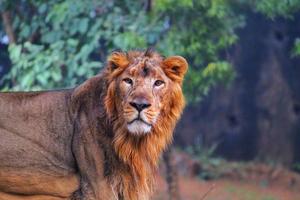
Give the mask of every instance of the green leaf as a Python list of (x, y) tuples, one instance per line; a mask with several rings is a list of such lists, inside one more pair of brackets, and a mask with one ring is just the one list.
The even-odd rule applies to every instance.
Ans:
[(10, 57), (13, 62), (19, 59), (20, 59), (21, 51), (22, 51), (22, 47), (21, 45), (17, 45), (13, 44), (9, 46), (9, 49)]
[(82, 32), (82, 34), (86, 32), (88, 28), (88, 24), (89, 20), (86, 18), (84, 18), (80, 20), (78, 26), (79, 24), (79, 30), (81, 34)]
[(300, 38), (297, 38), (294, 43), (294, 46), (292, 50), (292, 57), (299, 56), (300, 54)]

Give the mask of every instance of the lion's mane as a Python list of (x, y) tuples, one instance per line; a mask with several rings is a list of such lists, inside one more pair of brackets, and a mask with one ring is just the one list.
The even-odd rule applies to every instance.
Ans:
[[(123, 191), (124, 199), (145, 199), (152, 192), (153, 186), (153, 176), (161, 153), (172, 140), (172, 134), (176, 123), (182, 112), (185, 102), (181, 87), (182, 80), (178, 80), (168, 92), (168, 101), (163, 101), (163, 108), (160, 114), (160, 116), (151, 133), (140, 137), (134, 136), (128, 132), (121, 118), (117, 112), (116, 106), (120, 103), (117, 95), (116, 86), (116, 79), (122, 72), (122, 68), (121, 70), (112, 73), (108, 70), (105, 74), (107, 82), (107, 90), (104, 101), (105, 101), (105, 108), (109, 117), (109, 121), (112, 122), (114, 134), (113, 143), (114, 149), (119, 158), (123, 161), (127, 170), (120, 171), (120, 179), (114, 180), (114, 185), (119, 191)], [(137, 56), (138, 52), (131, 52), (127, 54), (125, 60), (124, 55), (116, 54), (111, 57), (109, 64), (112, 65), (116, 62), (120, 65), (126, 66), (131, 59), (133, 57)], [(161, 59), (155, 52), (148, 56), (157, 57), (157, 59)], [(165, 65), (173, 64), (166, 61)]]

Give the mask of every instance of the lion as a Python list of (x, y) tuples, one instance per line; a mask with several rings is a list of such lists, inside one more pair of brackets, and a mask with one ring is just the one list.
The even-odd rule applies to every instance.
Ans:
[(70, 89), (35, 92), (16, 92), (0, 93), (0, 200), (64, 200), (68, 199), (77, 200), (146, 200), (150, 198), (154, 187), (154, 176), (160, 156), (171, 141), (174, 128), (183, 110), (185, 102), (182, 90), (182, 82), (188, 67), (187, 61), (182, 56), (173, 56), (165, 58), (156, 52), (151, 50), (144, 51), (115, 51), (108, 58), (107, 63), (102, 72), (74, 88)]

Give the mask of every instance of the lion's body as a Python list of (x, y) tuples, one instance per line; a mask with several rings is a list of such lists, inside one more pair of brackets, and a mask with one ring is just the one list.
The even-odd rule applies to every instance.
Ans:
[[(114, 54), (110, 59), (107, 67), (102, 73), (88, 80), (76, 88), (68, 90), (24, 93), (0, 93), (0, 200), (62, 200), (66, 199), (87, 200), (108, 200), (112, 199), (139, 200), (148, 199), (152, 189), (154, 172), (160, 155), (172, 138), (172, 132), (184, 106), (184, 101), (181, 89), (182, 79), (187, 67), (186, 61), (182, 58), (176, 57), (164, 60), (156, 54), (147, 55), (141, 52), (134, 52), (130, 54)], [(156, 76), (165, 82), (156, 82), (152, 89), (152, 82)], [(134, 88), (130, 89), (133, 84), (132, 80), (137, 82)], [(136, 104), (137, 100), (145, 104)], [(132, 81), (130, 82), (126, 77), (131, 77)], [(145, 93), (146, 89), (153, 92)]]
[[(47, 92), (25, 93), (1, 93), (0, 98), (0, 191), (13, 194), (51, 195), (59, 197), (67, 197), (79, 188), (79, 178), (76, 174), (75, 163), (72, 153), (71, 146), (73, 132), (68, 110), (68, 102), (70, 98), (70, 91), (63, 91), (61, 92)], [(0, 199), (8, 199), (1, 196), (5, 195), (0, 193)]]

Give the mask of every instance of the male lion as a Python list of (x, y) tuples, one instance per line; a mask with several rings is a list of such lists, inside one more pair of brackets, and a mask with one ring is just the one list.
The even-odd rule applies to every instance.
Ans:
[(138, 51), (122, 52), (115, 52), (110, 55), (106, 66), (102, 73), (89, 79), (74, 89), (55, 91), (4, 93), (0, 93), (0, 200), (58, 200), (67, 199), (90, 200), (106, 200), (115, 199), (136, 200), (149, 199), (153, 183), (153, 175), (159, 158), (162, 152), (172, 139), (172, 132), (184, 106), (184, 99), (181, 88), (183, 77), (187, 70), (188, 65), (185, 59), (179, 56), (173, 56), (165, 59), (157, 53), (149, 50), (145, 52)]

